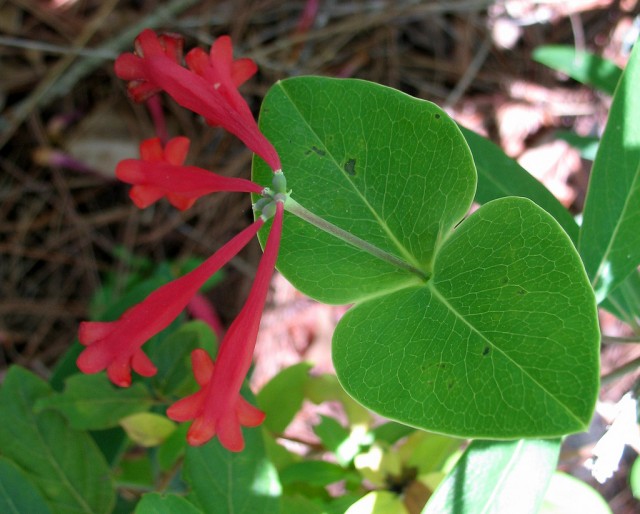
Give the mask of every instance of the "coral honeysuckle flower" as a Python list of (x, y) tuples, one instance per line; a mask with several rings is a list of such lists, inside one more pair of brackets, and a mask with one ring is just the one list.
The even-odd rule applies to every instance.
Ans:
[(135, 53), (125, 53), (119, 56), (116, 62), (116, 73), (120, 79), (129, 81), (128, 91), (132, 99), (137, 102), (142, 102), (161, 91), (161, 86), (153, 83), (145, 78), (145, 68), (143, 58), (162, 56), (178, 65), (182, 62), (184, 39), (181, 35), (173, 34), (162, 34), (158, 37), (152, 30), (144, 30), (135, 41)]
[(147, 139), (140, 144), (141, 159), (127, 159), (120, 162), (116, 169), (116, 176), (122, 181), (132, 185), (129, 195), (138, 208), (145, 208), (165, 196), (173, 206), (181, 210), (190, 208), (197, 198), (213, 192), (226, 191), (261, 193), (264, 188), (250, 180), (222, 176), (201, 168), (183, 165), (190, 143), (187, 137), (177, 137), (168, 141), (164, 148), (159, 138)]
[(241, 451), (245, 445), (240, 426), (257, 426), (264, 420), (264, 413), (247, 402), (239, 393), (251, 364), (262, 312), (277, 257), (282, 231), (284, 204), (277, 200), (275, 216), (255, 280), (246, 303), (238, 316), (231, 325), (221, 344), (217, 358), (214, 365), (204, 350), (196, 350), (192, 355), (193, 372), (201, 388), (198, 392), (178, 401), (168, 409), (167, 416), (176, 421), (194, 420), (187, 434), (188, 443), (195, 446), (204, 444), (216, 435), (224, 447), (231, 451)]
[(258, 155), (275, 171), (281, 169), (280, 159), (275, 149), (260, 131), (248, 106), (237, 90), (237, 86), (254, 73), (255, 67), (248, 64), (248, 59), (232, 60), (231, 40), (224, 36), (215, 41), (208, 58), (200, 50), (190, 53), (187, 61), (192, 69), (187, 69), (178, 63), (173, 52), (166, 52), (167, 42), (147, 28), (136, 38), (136, 54), (127, 53), (118, 57), (115, 64), (115, 72), (118, 77), (132, 82), (130, 89), (134, 100), (139, 101), (148, 97), (138, 93), (141, 91), (152, 94), (160, 89), (165, 91), (180, 105), (204, 117), (209, 124), (221, 126), (241, 139), (249, 149)]
[(131, 368), (143, 376), (153, 376), (157, 370), (141, 349), (150, 338), (165, 328), (176, 318), (206, 281), (240, 251), (253, 238), (264, 223), (264, 219), (260, 217), (251, 225), (238, 234), (198, 267), (184, 276), (166, 284), (149, 295), (145, 300), (126, 311), (118, 320), (110, 322), (81, 322), (79, 330), (79, 339), (81, 344), (87, 346), (76, 360), (80, 370), (85, 373), (96, 373), (106, 369), (110, 379), (114, 384), (125, 387), (131, 384)]

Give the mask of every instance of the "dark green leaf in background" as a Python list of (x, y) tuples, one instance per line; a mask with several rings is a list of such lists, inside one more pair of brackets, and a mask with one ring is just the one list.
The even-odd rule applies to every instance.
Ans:
[(497, 145), (476, 133), (461, 126), (460, 128), (472, 152), (478, 175), (478, 185), (475, 199), (477, 203), (483, 204), (496, 199), (509, 196), (519, 196), (528, 198), (544, 209), (556, 219), (567, 233), (575, 244), (577, 243), (579, 228), (573, 217), (545, 186), (530, 174), (516, 161), (507, 156)]
[(640, 96), (637, 91), (640, 80), (640, 45), (636, 45), (617, 87), (607, 123), (592, 170), (585, 205), (579, 243), (579, 250), (599, 302), (603, 300), (640, 265), (640, 177)]
[(589, 52), (577, 50), (574, 46), (556, 45), (546, 45), (537, 48), (533, 53), (533, 59), (549, 67), (562, 72), (579, 82), (593, 87), (608, 94), (613, 95), (617, 84), (623, 71), (616, 64), (611, 61)]
[(35, 406), (36, 410), (53, 409), (62, 414), (68, 421), (71, 427), (82, 430), (99, 430), (117, 426), (120, 419), (131, 414), (147, 410), (151, 405), (153, 401), (143, 384), (137, 383), (127, 388), (118, 388), (112, 385), (106, 375), (103, 373), (92, 375), (77, 374), (72, 376), (65, 381), (66, 386), (64, 392), (51, 395), (38, 401)]
[(149, 493), (144, 495), (136, 507), (135, 514), (202, 514), (203, 512), (185, 499), (179, 496), (171, 494), (162, 495), (158, 493)]
[(421, 514), (475, 514), (479, 513), (506, 514), (536, 514), (542, 503), (548, 485), (556, 466), (560, 448), (560, 440), (555, 439), (502, 442), (476, 440), (472, 442), (454, 468), (436, 490)]
[(3, 514), (51, 514), (51, 511), (47, 505), (41, 493), (24, 472), (10, 460), (0, 456), (0, 512)]
[(304, 398), (305, 383), (310, 379), (308, 374), (313, 365), (304, 362), (289, 367), (281, 371), (262, 388), (256, 397), (258, 407), (266, 413), (264, 425), (275, 434), (281, 434), (286, 428), (301, 408)]
[(155, 344), (150, 351), (150, 357), (159, 370), (151, 380), (155, 387), (164, 395), (170, 395), (185, 396), (197, 390), (197, 385), (193, 376), (190, 357), (192, 351), (198, 348), (204, 348), (213, 358), (217, 350), (217, 342), (216, 337), (211, 327), (201, 320), (196, 320), (183, 324), (176, 330)]
[(33, 406), (39, 399), (48, 397), (53, 392), (48, 384), (22, 368), (12, 367), (7, 374), (0, 392), (0, 445), (2, 454), (19, 466), (38, 487), (46, 499), (52, 511), (57, 514), (73, 514), (77, 513), (96, 514), (109, 514), (115, 500), (115, 493), (110, 471), (102, 455), (91, 438), (87, 433), (69, 428), (61, 415), (53, 411), (33, 412)]

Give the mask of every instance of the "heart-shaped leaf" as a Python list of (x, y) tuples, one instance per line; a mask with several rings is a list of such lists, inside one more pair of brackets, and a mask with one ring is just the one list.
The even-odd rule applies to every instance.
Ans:
[[(476, 173), (468, 146), (454, 122), (435, 105), (369, 82), (306, 77), (281, 81), (271, 89), (263, 104), (260, 126), (280, 153), (288, 185), (296, 201), (314, 214), (375, 247), (383, 258), (354, 247), (294, 216), (286, 215), (278, 268), (302, 292), (327, 303), (349, 303), (419, 283), (431, 269), (435, 247), (467, 212), (475, 193)], [(271, 185), (271, 171), (257, 158), (254, 164), (254, 180)]]
[[(466, 141), (455, 124), (439, 107), (381, 86), (354, 80), (298, 78), (277, 83), (266, 97), (261, 118), (262, 129), (278, 149), (293, 199), (285, 208), (305, 219), (287, 215), (278, 268), (297, 288), (322, 301), (356, 302), (356, 306), (343, 317), (333, 336), (333, 357), (338, 377), (347, 391), (364, 405), (392, 419), (430, 430), (467, 437), (510, 438), (559, 435), (584, 429), (592, 414), (598, 387), (598, 327), (593, 292), (571, 240), (553, 218), (530, 200), (508, 197), (488, 203), (460, 224), (473, 199), (477, 174)], [(254, 163), (254, 178), (267, 186), (271, 173), (258, 158)], [(319, 230), (314, 216), (339, 229)]]

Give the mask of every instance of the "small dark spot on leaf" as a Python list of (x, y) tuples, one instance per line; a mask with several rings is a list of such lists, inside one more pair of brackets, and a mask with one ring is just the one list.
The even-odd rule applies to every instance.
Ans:
[(488, 355), (490, 351), (490, 348), (487, 346), (486, 345), (483, 349), (482, 354), (484, 356)]
[(446, 364), (441, 362), (442, 363), (438, 363), (438, 368), (443, 369), (447, 368), (446, 367)]
[(439, 116), (441, 115), (436, 113), (434, 117), (436, 118), (434, 119), (440, 119), (441, 116)]
[(326, 155), (326, 151), (315, 146), (315, 145), (313, 146), (312, 146), (311, 150), (321, 157)]
[(454, 385), (455, 385), (455, 381), (452, 380), (447, 382), (447, 387), (449, 390), (453, 389)]
[(344, 165), (344, 171), (348, 174), (355, 177), (356, 173), (355, 168), (356, 164), (356, 160), (354, 159), (349, 159)]
[(521, 288), (517, 290), (517, 294), (521, 296), (525, 295), (526, 294), (526, 290), (525, 290)]
[(504, 277), (501, 279), (501, 283), (503, 284), (507, 284), (509, 281), (508, 277)]

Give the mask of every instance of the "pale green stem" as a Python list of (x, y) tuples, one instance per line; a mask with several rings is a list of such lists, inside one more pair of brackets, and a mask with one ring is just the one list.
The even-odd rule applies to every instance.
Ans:
[(640, 356), (634, 359), (616, 369), (601, 377), (601, 385), (608, 384), (612, 382), (616, 379), (624, 375), (629, 373), (634, 372), (640, 367)]
[(353, 234), (342, 229), (311, 212), (289, 197), (285, 203), (285, 210), (293, 214), (314, 226), (353, 246), (397, 267), (417, 275), (423, 280), (429, 280), (430, 274), (419, 269), (394, 255), (387, 252), (358, 237)]
[(602, 342), (608, 344), (636, 344), (640, 343), (640, 336), (630, 337), (619, 337), (602, 335)]

